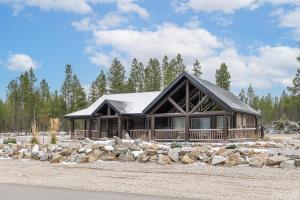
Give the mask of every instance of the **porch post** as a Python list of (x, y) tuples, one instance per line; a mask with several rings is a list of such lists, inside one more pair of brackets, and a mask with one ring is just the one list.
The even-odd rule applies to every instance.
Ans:
[(189, 83), (187, 80), (186, 85), (186, 106), (185, 113), (186, 111), (185, 122), (185, 139), (186, 141), (189, 140), (189, 132), (190, 126), (189, 111)]
[(154, 136), (155, 138), (155, 132), (154, 134), (155, 128), (155, 117), (153, 116), (151, 116), (151, 126), (150, 139)]
[(87, 125), (87, 120), (85, 118), (84, 123), (84, 137), (87, 137), (87, 128), (88, 130)]
[(118, 117), (118, 137), (121, 138), (122, 138), (122, 124), (121, 117)]
[(100, 139), (101, 137), (101, 119), (99, 116), (97, 119), (98, 124), (97, 129), (98, 127), (98, 133)]
[(88, 132), (87, 137), (91, 138), (91, 129), (92, 123), (92, 119), (88, 119), (87, 123), (88, 121)]
[(227, 140), (228, 138), (228, 124), (227, 117), (224, 113), (223, 118), (223, 128), (224, 140)]
[(74, 132), (75, 124), (74, 119), (71, 119), (70, 123), (71, 121), (71, 139), (74, 139)]

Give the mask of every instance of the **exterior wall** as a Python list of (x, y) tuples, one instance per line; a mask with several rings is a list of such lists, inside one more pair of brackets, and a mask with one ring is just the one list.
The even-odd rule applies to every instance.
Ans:
[(255, 116), (253, 115), (249, 115), (240, 113), (236, 113), (236, 128), (255, 128)]

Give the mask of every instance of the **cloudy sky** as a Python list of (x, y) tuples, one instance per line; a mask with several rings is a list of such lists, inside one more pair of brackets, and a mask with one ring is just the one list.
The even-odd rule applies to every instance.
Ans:
[(300, 41), (300, 0), (163, 0), (0, 0), (0, 97), (4, 98), (8, 82), (30, 67), (34, 68), (39, 79), (44, 78), (49, 82), (52, 91), (60, 88), (64, 77), (64, 66), (69, 63), (73, 66), (83, 85), (87, 87), (97, 75), (101, 69), (107, 70), (114, 56), (119, 58), (128, 69), (134, 56), (145, 63), (152, 57), (160, 59), (166, 54), (171, 57), (181, 52), (185, 63), (190, 70), (194, 60), (198, 58), (203, 68), (203, 78), (214, 82), (214, 72), (223, 61), (228, 65), (232, 79), (232, 91), (236, 93), (242, 88), (246, 88), (251, 83), (259, 95), (270, 93), (278, 96), (290, 83), (299, 65), (296, 61), (296, 57), (299, 53), (297, 41)]

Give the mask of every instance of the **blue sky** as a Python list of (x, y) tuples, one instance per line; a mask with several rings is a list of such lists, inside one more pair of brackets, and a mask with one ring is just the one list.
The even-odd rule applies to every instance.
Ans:
[(60, 88), (64, 78), (64, 68), (67, 63), (72, 65), (82, 84), (87, 88), (102, 69), (107, 71), (114, 56), (121, 59), (122, 63), (129, 69), (132, 58), (136, 57), (145, 63), (152, 57), (161, 59), (165, 54), (173, 58), (178, 52), (182, 54), (185, 63), (190, 70), (194, 60), (198, 59), (201, 63), (203, 70), (203, 78), (213, 82), (215, 71), (223, 61), (228, 65), (232, 78), (232, 91), (236, 93), (242, 88), (246, 88), (251, 83), (259, 95), (271, 94), (278, 95), (289, 85), (299, 65), (296, 61), (296, 57), (299, 53), (297, 43), (300, 39), (300, 0), (230, 0), (226, 1), (212, 0), (165, 0), (159, 1), (139, 0), (20, 0), (0, 0), (0, 97), (5, 98), (6, 87), (9, 81), (13, 79), (30, 67), (34, 68), (39, 80), (44, 78), (48, 81), (52, 91)]

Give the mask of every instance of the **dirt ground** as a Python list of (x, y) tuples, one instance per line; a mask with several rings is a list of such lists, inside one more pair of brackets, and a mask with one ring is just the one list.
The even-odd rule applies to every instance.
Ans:
[(289, 170), (285, 170), (277, 168), (255, 168), (244, 166), (233, 167), (229, 168), (225, 167), (196, 165), (189, 165), (175, 164), (164, 166), (149, 163), (145, 164), (135, 162), (133, 163), (103, 162), (99, 161), (94, 163), (64, 165), (66, 164), (51, 164), (38, 161), (0, 160), (0, 183), (16, 183), (20, 184), (70, 188), (89, 190), (120, 192), (155, 195), (173, 197), (204, 199), (291, 199), (299, 200), (300, 195), (300, 169)]

